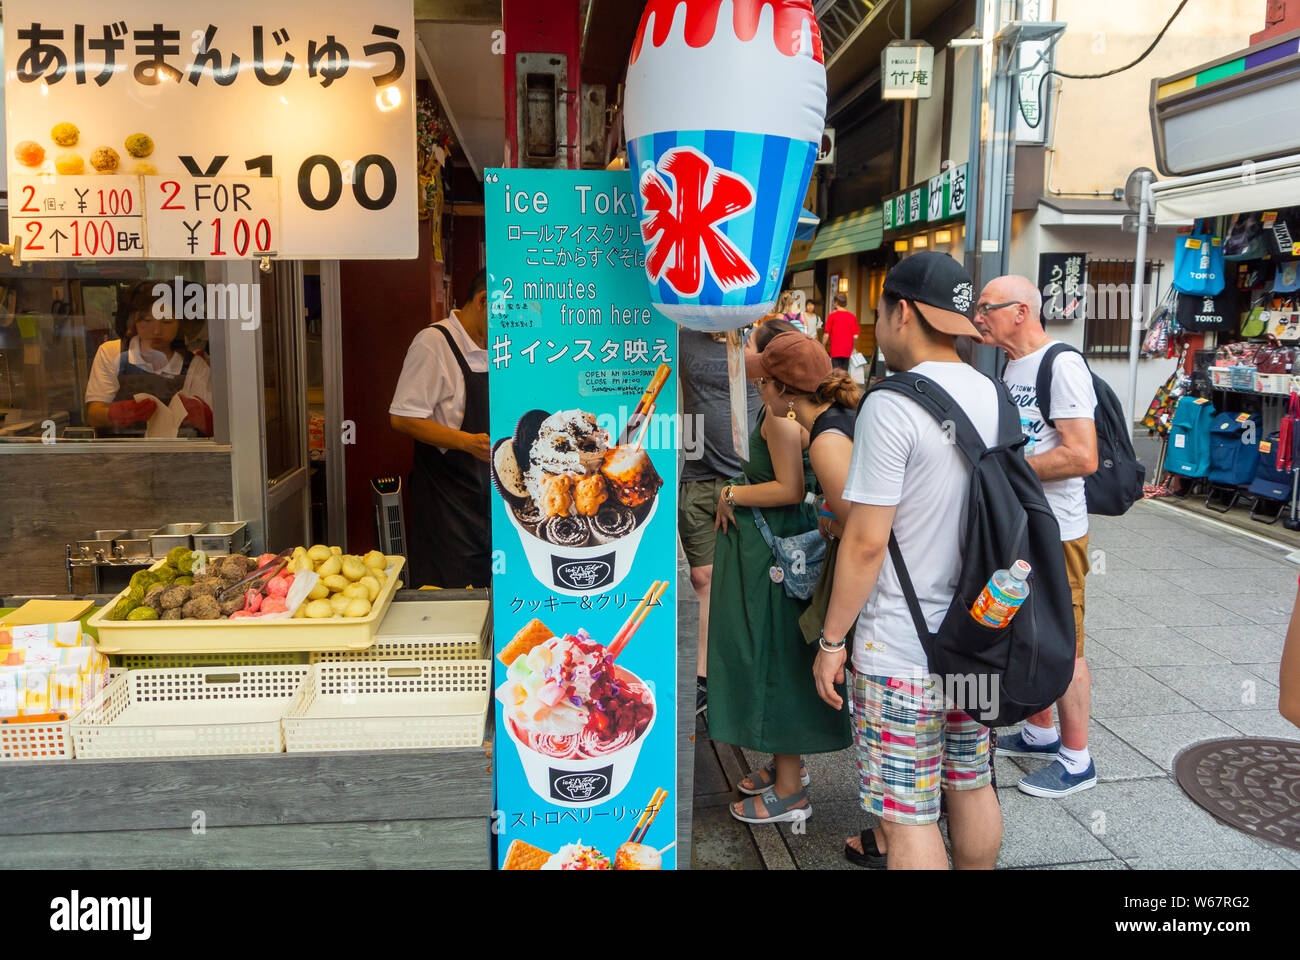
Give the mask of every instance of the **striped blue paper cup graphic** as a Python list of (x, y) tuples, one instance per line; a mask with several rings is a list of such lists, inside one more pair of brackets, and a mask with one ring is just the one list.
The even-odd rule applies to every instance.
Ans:
[(683, 326), (715, 333), (741, 327), (770, 312), (776, 301), (816, 154), (816, 143), (779, 136), (719, 130), (660, 133), (637, 138), (628, 143), (630, 165), (637, 181), (636, 202), (646, 254), (646, 269), (652, 303), (666, 316)]

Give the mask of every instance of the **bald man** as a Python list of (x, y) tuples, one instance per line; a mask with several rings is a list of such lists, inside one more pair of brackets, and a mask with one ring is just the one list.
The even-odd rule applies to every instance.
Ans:
[(976, 308), (976, 323), (985, 341), (1005, 349), (1009, 359), (1003, 378), (1019, 408), (1023, 431), (1030, 440), (1024, 449), (1027, 461), (1037, 474), (1059, 524), (1072, 595), (1076, 630), (1076, 657), (1073, 681), (1057, 705), (1062, 731), (1057, 735), (1050, 708), (1029, 718), (1016, 736), (998, 739), (999, 752), (1012, 755), (1053, 757), (1052, 763), (1019, 781), (1018, 786), (1023, 793), (1043, 797), (1062, 797), (1096, 786), (1096, 773), (1087, 742), (1090, 708), (1090, 674), (1084, 656), (1084, 619), (1085, 579), (1088, 569), (1088, 519), (1083, 479), (1098, 469), (1097, 439), (1094, 420), (1096, 401), (1091, 374), (1082, 356), (1073, 350), (1057, 353), (1052, 365), (1049, 413), (1053, 423), (1044, 422), (1037, 395), (1037, 378), (1045, 352), (1057, 342), (1045, 332), (1041, 320), (1042, 296), (1031, 280), (1010, 274), (991, 281), (982, 292)]

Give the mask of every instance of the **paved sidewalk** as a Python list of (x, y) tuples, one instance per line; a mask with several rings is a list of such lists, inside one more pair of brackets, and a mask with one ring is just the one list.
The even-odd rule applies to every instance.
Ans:
[[(1285, 551), (1156, 503), (1140, 503), (1123, 518), (1090, 518), (1094, 572), (1089, 576), (1086, 614), (1087, 654), (1094, 678), (1090, 743), (1100, 780), (1097, 788), (1060, 800), (1035, 799), (1018, 792), (1014, 782), (1046, 761), (1001, 757), (995, 762), (1005, 828), (999, 867), (1067, 869), (1300, 869), (1300, 855), (1224, 826), (1187, 799), (1171, 775), (1175, 754), (1201, 740), (1240, 736), (1300, 738), (1300, 733), (1278, 715), (1278, 666), (1300, 567), (1284, 559)], [(843, 839), (873, 822), (858, 806), (856, 769), (851, 751), (808, 757), (814, 815), (798, 836), (789, 825), (749, 827), (730, 818), (726, 805), (739, 796), (732, 785), (767, 758), (711, 741), (703, 723), (697, 725), (692, 865), (696, 869), (860, 869), (842, 858)], [(685, 630), (695, 623), (694, 594), (684, 581), (679, 621)]]

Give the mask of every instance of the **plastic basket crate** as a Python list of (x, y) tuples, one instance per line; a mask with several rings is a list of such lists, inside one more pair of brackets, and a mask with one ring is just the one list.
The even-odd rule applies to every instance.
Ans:
[(1212, 384), (1216, 387), (1225, 388), (1231, 386), (1231, 367), (1213, 367), (1209, 369), (1209, 374)]
[(129, 758), (274, 753), (284, 749), (280, 718), (299, 693), (310, 668), (306, 665), (234, 666), (130, 670), (115, 680), (71, 722), (76, 756), (81, 759)]
[[(73, 739), (71, 733), (71, 718), (60, 721), (0, 723), (0, 762), (18, 762), (73, 759), (74, 754)], [(110, 682), (126, 671), (120, 668), (108, 668), (105, 679)]]
[(308, 655), (304, 652), (272, 651), (262, 653), (126, 654), (114, 655), (109, 659), (115, 664), (126, 669), (191, 668), (217, 666), (260, 666), (308, 664)]
[(375, 646), (363, 651), (319, 651), (310, 654), (310, 663), (404, 660), (432, 661), (489, 659), (488, 650), (492, 629), (491, 603), (485, 600), (459, 601), (401, 601), (392, 605), (376, 636)]
[(1266, 374), (1257, 372), (1254, 377), (1255, 382), (1254, 389), (1259, 392), (1273, 394), (1283, 394), (1291, 392), (1292, 374), (1278, 373)]
[(294, 752), (471, 747), (482, 745), (490, 693), (491, 661), (390, 661), (363, 663), (315, 663), (301, 693), (282, 721), (287, 752)]

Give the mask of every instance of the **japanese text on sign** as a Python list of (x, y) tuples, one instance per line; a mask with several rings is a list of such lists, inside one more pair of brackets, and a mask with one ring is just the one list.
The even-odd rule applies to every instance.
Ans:
[[(271, 248), (285, 258), (410, 258), (418, 253), (414, 108), (414, 27), (411, 0), (379, 0), (361, 7), (282, 0), (270, 8), (259, 0), (232, 0), (199, 15), (170, 0), (133, 0), (127, 10), (113, 11), (85, 0), (10, 0), (5, 4), (6, 134), (18, 163), (10, 165), (10, 194), (17, 194), (17, 179), (75, 177), (80, 175), (211, 178), (221, 176), (280, 178), (284, 188), (276, 200), (281, 221)], [(227, 235), (205, 245), (209, 252), (244, 240), (237, 217), (220, 225)], [(249, 236), (248, 250), (259, 246), (256, 236)]]

